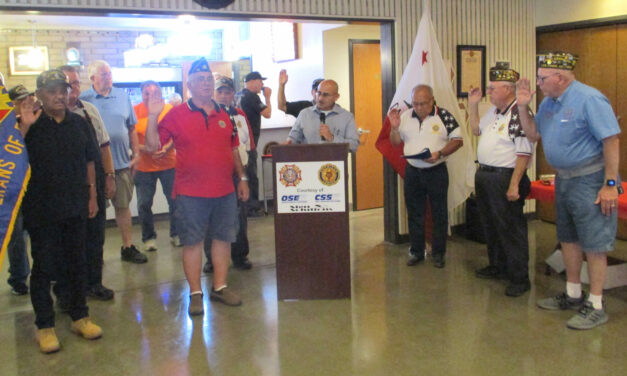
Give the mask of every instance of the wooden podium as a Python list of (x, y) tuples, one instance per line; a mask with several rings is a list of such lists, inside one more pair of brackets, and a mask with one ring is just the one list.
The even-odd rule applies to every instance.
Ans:
[(283, 145), (273, 147), (272, 151), (276, 259), (278, 299), (327, 299), (350, 298), (351, 294), (349, 223), (348, 210), (348, 174), (347, 157), (349, 149), (348, 144), (325, 143), (306, 145)]

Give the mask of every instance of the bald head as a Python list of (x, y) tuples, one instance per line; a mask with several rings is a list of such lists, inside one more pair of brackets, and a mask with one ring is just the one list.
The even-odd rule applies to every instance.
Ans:
[(422, 121), (432, 112), (434, 104), (433, 90), (430, 86), (426, 85), (418, 85), (413, 88), (412, 93), (412, 107), (418, 117)]
[(315, 97), (316, 104), (318, 109), (322, 111), (329, 111), (334, 107), (335, 103), (339, 97), (338, 88), (338, 84), (333, 80), (323, 80), (319, 85)]

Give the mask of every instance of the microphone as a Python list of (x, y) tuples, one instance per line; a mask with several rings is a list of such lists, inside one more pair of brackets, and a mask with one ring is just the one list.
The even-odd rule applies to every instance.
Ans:
[[(321, 124), (325, 124), (326, 120), (326, 114), (324, 113), (320, 113), (319, 119), (320, 119)], [(325, 139), (322, 135), (320, 140), (325, 141)]]

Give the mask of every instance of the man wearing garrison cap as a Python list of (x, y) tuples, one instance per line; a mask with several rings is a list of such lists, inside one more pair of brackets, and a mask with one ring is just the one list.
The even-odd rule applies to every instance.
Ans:
[(490, 70), (490, 80), (487, 90), (492, 106), (480, 119), (478, 105), (482, 97), (481, 88), (472, 88), (469, 93), (469, 107), (470, 123), (474, 136), (480, 136), (477, 151), (479, 166), (475, 176), (475, 185), (484, 234), (488, 245), (489, 265), (476, 271), (477, 277), (492, 279), (505, 278), (509, 281), (504, 294), (514, 297), (520, 296), (530, 289), (528, 270), (529, 261), (527, 223), (523, 213), (524, 201), (530, 190), (530, 181), (526, 174), (526, 170), (533, 152), (533, 145), (524, 134), (520, 121), (519, 111), (524, 111), (533, 116), (527, 106), (519, 109), (516, 102), (516, 89), (515, 84), (520, 75), (506, 62), (498, 62)]
[[(183, 246), (183, 267), (190, 289), (190, 301), (188, 311), (190, 315), (202, 315), (204, 311), (203, 295), (201, 284), (203, 241), (207, 232), (212, 239), (211, 254), (214, 271), (210, 299), (232, 306), (241, 305), (240, 297), (226, 286), (230, 255), (230, 244), (236, 240), (238, 219), (237, 200), (247, 201), (249, 194), (247, 179), (238, 153), (239, 137), (228, 113), (213, 100), (214, 90), (214, 79), (206, 59), (202, 58), (193, 63), (188, 74), (187, 86), (192, 95), (190, 100), (170, 110), (162, 120), (157, 121), (164, 104), (160, 96), (151, 96), (146, 103), (148, 114), (145, 146), (148, 152), (155, 152), (172, 139), (177, 153), (173, 195), (176, 199), (176, 217), (180, 240)], [(235, 188), (233, 182), (233, 174), (240, 178)]]
[[(590, 329), (609, 321), (602, 295), (607, 265), (607, 252), (613, 251), (617, 226), (617, 201), (620, 190), (619, 163), (619, 125), (608, 100), (601, 92), (576, 80), (573, 72), (578, 57), (561, 51), (538, 55), (537, 64), (537, 82), (545, 97), (539, 107), (535, 120), (524, 111), (520, 111), (522, 127), (530, 141), (542, 139), (544, 153), (549, 164), (556, 170), (555, 191), (557, 237), (561, 244), (567, 273), (566, 292), (537, 302), (538, 307), (549, 310), (578, 310), (577, 314), (567, 321), (567, 327), (574, 329)], [(533, 93), (528, 79), (521, 79), (517, 84), (517, 105), (522, 108), (531, 102)], [(587, 298), (581, 287), (580, 275), (585, 252), (590, 280), (590, 292)]]
[(37, 338), (41, 352), (48, 353), (58, 351), (60, 347), (55, 331), (55, 314), (50, 293), (51, 282), (61, 276), (68, 281), (69, 293), (69, 313), (72, 319), (71, 330), (85, 338), (94, 339), (101, 337), (103, 331), (89, 319), (86, 301), (86, 219), (95, 217), (98, 211), (95, 168), (94, 162), (99, 152), (95, 144), (90, 138), (89, 124), (81, 117), (67, 110), (69, 85), (65, 73), (59, 70), (48, 70), (38, 76), (36, 94), (43, 107), (35, 111), (33, 101), (26, 101), (22, 106), (20, 126), (28, 152), (31, 169), (31, 175), (22, 206), (25, 227), (30, 234), (33, 264), (30, 280), (31, 288), (31, 299), (35, 314), (35, 323), (37, 327)]

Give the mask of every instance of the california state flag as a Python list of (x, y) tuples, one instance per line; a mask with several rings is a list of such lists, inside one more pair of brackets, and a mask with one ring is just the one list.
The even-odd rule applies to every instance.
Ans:
[[(475, 168), (473, 155), (467, 131), (465, 118), (459, 109), (456, 96), (453, 90), (451, 74), (443, 60), (436, 38), (428, 7), (425, 5), (411, 56), (399, 83), (390, 107), (397, 106), (403, 111), (412, 110), (411, 105), (412, 100), (411, 93), (413, 88), (419, 84), (426, 84), (433, 88), (436, 105), (449, 111), (455, 118), (460, 126), (463, 139), (463, 146), (446, 159), (449, 176), (448, 207), (450, 212), (466, 200), (474, 188), (474, 176)], [(391, 126), (387, 116), (376, 143), (377, 148), (400, 176), (404, 178), (404, 170), (407, 163), (403, 156), (403, 145), (394, 146), (390, 143), (389, 137)]]

